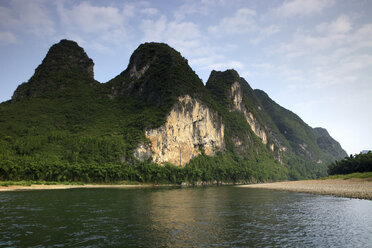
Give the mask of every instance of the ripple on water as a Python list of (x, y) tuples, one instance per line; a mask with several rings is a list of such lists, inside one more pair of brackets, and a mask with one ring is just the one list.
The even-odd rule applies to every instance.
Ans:
[(142, 189), (89, 189), (31, 192), (8, 192), (0, 193), (0, 246), (43, 247), (47, 246), (62, 247), (99, 247), (116, 246), (149, 247), (322, 247), (369, 247), (372, 242), (372, 201), (351, 199), (267, 190), (227, 187), (198, 188)]

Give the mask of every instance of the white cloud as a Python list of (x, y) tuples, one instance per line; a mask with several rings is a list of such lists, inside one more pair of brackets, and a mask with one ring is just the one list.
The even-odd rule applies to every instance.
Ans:
[(293, 58), (302, 55), (316, 55), (317, 53), (321, 55), (321, 52), (334, 54), (339, 58), (357, 51), (357, 50), (370, 48), (372, 45), (372, 24), (366, 24), (356, 29), (352, 29), (352, 24), (347, 16), (342, 15), (335, 20), (329, 23), (323, 23), (319, 25), (313, 30), (309, 30), (305, 31), (300, 28), (294, 35), (292, 41), (280, 44), (279, 49), (276, 49), (276, 52), (283, 53), (289, 58)]
[(0, 31), (0, 45), (5, 45), (15, 43), (17, 42), (17, 38), (16, 37), (13, 33), (6, 31)]
[(334, 34), (341, 33), (346, 33), (350, 31), (352, 27), (351, 21), (349, 17), (345, 15), (342, 15), (337, 18), (337, 19), (330, 23), (323, 23), (316, 26), (316, 30), (321, 33), (336, 33)]
[(312, 15), (321, 13), (324, 9), (334, 4), (336, 0), (294, 0), (290, 1), (286, 1), (280, 6), (272, 11), (272, 14), (279, 17), (287, 18), (303, 16), (312, 16)]
[(172, 46), (178, 50), (184, 53), (191, 53), (193, 48), (198, 48), (201, 44), (202, 36), (199, 27), (195, 23), (191, 22), (178, 22), (172, 21), (168, 22), (166, 16), (162, 16), (157, 20), (152, 20), (148, 19), (143, 21), (141, 25), (141, 28), (145, 36), (142, 39), (143, 42), (154, 41), (161, 42), (165, 42)]
[(220, 25), (210, 27), (209, 30), (212, 33), (218, 36), (221, 36), (226, 33), (233, 34), (243, 34), (253, 32), (258, 30), (258, 26), (255, 20), (256, 13), (254, 10), (247, 8), (243, 8), (238, 10), (237, 10), (235, 14), (231, 17), (227, 17), (223, 18), (219, 24)]
[(269, 26), (260, 28), (258, 32), (255, 36), (254, 38), (251, 38), (251, 42), (254, 44), (257, 44), (263, 40), (264, 40), (269, 37), (275, 34), (280, 32), (281, 29), (279, 25), (271, 25)]
[(184, 20), (186, 18), (191, 15), (201, 15), (205, 16), (209, 15), (213, 8), (219, 5), (224, 4), (225, 4), (226, 0), (186, 0), (184, 4), (180, 5), (173, 13), (175, 21), (179, 22)]
[(67, 38), (76, 40), (80, 40), (84, 43), (78, 43), (85, 46), (85, 47), (101, 53), (114, 55), (113, 46), (117, 49), (128, 45), (133, 37), (135, 32), (131, 32), (134, 28), (128, 23), (136, 17), (149, 14), (150, 12), (155, 14), (155, 9), (150, 8), (149, 5), (143, 2), (133, 3), (126, 3), (118, 6), (110, 5), (95, 5), (95, 2), (77, 2), (57, 1), (55, 4), (61, 24), (61, 33)]
[(248, 8), (241, 8), (236, 11), (233, 16), (223, 18), (218, 25), (208, 27), (209, 32), (217, 37), (221, 38), (225, 36), (230, 34), (237, 35), (244, 35), (250, 43), (257, 44), (266, 39), (279, 32), (280, 32), (281, 28), (279, 25), (275, 24), (267, 25), (263, 25), (258, 22), (260, 20), (260, 16), (257, 15), (256, 11)]
[(117, 28), (122, 27), (124, 19), (124, 14), (123, 16), (119, 8), (111, 7), (102, 7), (94, 6), (87, 2), (82, 2), (79, 4), (74, 6), (70, 9), (66, 9), (63, 4), (58, 4), (58, 12), (60, 16), (62, 22), (65, 27), (66, 28), (74, 30), (85, 33), (94, 33), (111, 30)]
[(4, 28), (26, 32), (39, 37), (47, 37), (53, 35), (55, 31), (54, 23), (52, 19), (44, 1), (27, 1), (13, 0), (9, 2), (9, 7), (0, 7), (0, 25)]
[(167, 20), (165, 16), (161, 16), (158, 20), (150, 20), (152, 19), (143, 20), (141, 26), (140, 26), (143, 33), (144, 33), (144, 38), (143, 36), (142, 41), (163, 41), (165, 40), (164, 33), (166, 31), (167, 27)]
[(151, 15), (149, 16), (153, 15), (156, 15), (158, 12), (159, 11), (155, 8), (144, 8), (143, 10), (142, 8), (140, 12), (146, 15)]
[[(293, 73), (294, 80), (299, 75), (296, 83), (298, 88), (325, 88), (332, 87), (336, 85), (342, 85), (346, 87), (351, 84), (360, 87), (367, 84), (367, 78), (371, 77), (370, 69), (372, 66), (372, 53), (370, 52), (372, 47), (372, 24), (365, 24), (359, 27), (351, 21), (349, 17), (345, 15), (341, 15), (332, 21), (327, 23), (322, 23), (311, 30), (298, 30), (294, 35), (292, 41), (280, 44), (273, 55), (277, 53), (284, 58), (281, 63), (291, 68), (298, 68), (303, 74)], [(290, 71), (286, 78), (292, 73)]]

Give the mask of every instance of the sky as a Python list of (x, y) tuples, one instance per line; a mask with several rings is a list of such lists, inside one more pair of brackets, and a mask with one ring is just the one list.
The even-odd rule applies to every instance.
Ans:
[(143, 42), (164, 42), (180, 52), (188, 60), (191, 67), (205, 83), (208, 79), (211, 70), (219, 70), (234, 69), (249, 82), (252, 88), (264, 90), (274, 101), (297, 114), (311, 127), (325, 127), (332, 137), (336, 139), (349, 154), (372, 149), (372, 1), (368, 0), (224, 0), (192, 0), (122, 1), (18, 0), (0, 0), (0, 102), (9, 100), (17, 86), (31, 77), (51, 46), (63, 39), (75, 40), (94, 61), (95, 79), (104, 84), (127, 68), (131, 53)]

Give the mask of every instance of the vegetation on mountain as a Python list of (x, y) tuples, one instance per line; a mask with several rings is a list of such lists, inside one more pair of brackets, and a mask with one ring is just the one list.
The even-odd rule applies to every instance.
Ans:
[(313, 130), (315, 134), (317, 143), (320, 148), (325, 154), (329, 154), (333, 156), (333, 158), (340, 159), (344, 158), (345, 157), (349, 155), (344, 151), (339, 143), (331, 137), (326, 129), (317, 127), (319, 128), (314, 128)]
[[(42, 63), (28, 82), (20, 85), (15, 92), (11, 100), (0, 104), (0, 180), (25, 180), (99, 182), (131, 181), (179, 184), (183, 182), (195, 183), (199, 181), (212, 182), (234, 182), (271, 181), (287, 179), (313, 178), (325, 175), (326, 168), (315, 163), (313, 157), (297, 155), (298, 142), (308, 145), (317, 158), (324, 154), (316, 143), (315, 135), (307, 132), (307, 126), (298, 117), (271, 103), (269, 98), (264, 100), (234, 71), (212, 73), (206, 87), (190, 67), (187, 62), (177, 51), (165, 44), (147, 43), (140, 45), (131, 57), (128, 68), (115, 78), (102, 85), (93, 79), (93, 62), (79, 45), (72, 41), (63, 40), (59, 43), (52, 46)], [(186, 94), (198, 99), (214, 110), (220, 115), (225, 126), (225, 137), (226, 149), (213, 157), (207, 156), (203, 153), (193, 159), (183, 168), (168, 164), (160, 166), (149, 161), (138, 161), (133, 154), (139, 143), (148, 141), (145, 135), (145, 130), (158, 127), (165, 123), (167, 115), (179, 97)], [(244, 103), (269, 134), (269, 141), (279, 140), (282, 145), (296, 147), (284, 154), (283, 164), (279, 163), (273, 152), (255, 135), (242, 114), (230, 109), (231, 103), (226, 94), (229, 84), (237, 80), (242, 84)], [(234, 144), (238, 136), (244, 149), (239, 151)], [(257, 106), (261, 106), (266, 110), (258, 111)]]

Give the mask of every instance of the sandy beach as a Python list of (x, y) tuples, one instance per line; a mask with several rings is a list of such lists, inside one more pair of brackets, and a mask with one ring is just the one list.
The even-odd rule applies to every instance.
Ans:
[(367, 178), (365, 179), (337, 179), (315, 180), (291, 181), (284, 182), (266, 183), (261, 184), (241, 185), (236, 187), (259, 188), (266, 189), (281, 190), (318, 194), (332, 195), (336, 196), (353, 198), (366, 199), (372, 200), (372, 178)]
[(49, 190), (64, 189), (85, 188), (133, 188), (150, 187), (154, 185), (98, 185), (94, 184), (78, 185), (53, 185), (33, 184), (35, 185), (27, 186), (12, 185), (8, 186), (0, 186), (0, 192), (3, 191), (15, 191), (36, 190)]

